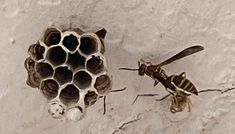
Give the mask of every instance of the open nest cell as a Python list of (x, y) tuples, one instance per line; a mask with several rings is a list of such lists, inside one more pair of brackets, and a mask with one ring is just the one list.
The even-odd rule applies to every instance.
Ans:
[(102, 59), (98, 56), (92, 56), (92, 58), (87, 61), (86, 68), (88, 71), (94, 74), (97, 74), (103, 71), (104, 71), (104, 64), (102, 63), (104, 63)]
[(55, 28), (48, 28), (45, 32), (44, 36), (44, 40), (43, 38), (45, 44), (49, 47), (49, 46), (56, 45), (60, 42), (61, 38), (61, 34), (60, 31), (59, 31)]
[(53, 75), (53, 69), (48, 63), (44, 63), (40, 62), (41, 63), (37, 63), (36, 66), (36, 72), (37, 72), (39, 77), (43, 79), (50, 77)]
[(76, 104), (79, 100), (80, 96), (79, 91), (73, 84), (69, 84), (71, 85), (67, 85), (64, 89), (61, 90), (59, 97), (62, 103), (66, 105), (67, 106), (71, 106), (69, 105)]
[(83, 68), (85, 65), (85, 57), (81, 56), (78, 52), (74, 52), (76, 53), (70, 54), (68, 55), (68, 59), (66, 64), (69, 65), (69, 66), (71, 70), (75, 70), (79, 68)]
[(94, 86), (95, 88), (99, 94), (104, 94), (110, 91), (112, 87), (112, 85), (110, 77), (107, 75), (102, 75), (98, 77), (97, 76)]
[(91, 74), (89, 74), (85, 71), (78, 71), (74, 76), (74, 83), (81, 89), (85, 89), (89, 87), (90, 85), (91, 87), (92, 77), (89, 75)]
[(95, 37), (89, 36), (84, 36), (80, 38), (80, 46), (79, 48), (81, 52), (87, 55), (93, 54), (94, 53), (98, 51), (98, 44), (97, 39), (93, 38)]
[(55, 69), (54, 77), (56, 81), (57, 80), (58, 81), (60, 85), (62, 85), (71, 81), (72, 81), (73, 74), (71, 70), (68, 69), (68, 67), (59, 67)]
[(86, 95), (85, 94), (84, 102), (86, 107), (88, 107), (92, 105), (97, 101), (99, 96), (93, 91), (88, 91)]
[(28, 74), (28, 78), (27, 79), (26, 84), (34, 88), (39, 87), (41, 81), (41, 77), (40, 79), (37, 72), (36, 74), (35, 68), (35, 64), (36, 64), (34, 60), (31, 59), (31, 57), (28, 57), (25, 61), (24, 65), (26, 69)]
[(43, 55), (45, 51), (45, 48), (42, 46), (37, 42), (36, 44), (33, 44), (29, 47), (28, 52), (30, 54), (31, 58), (32, 58), (37, 61), (43, 59)]
[(58, 66), (65, 63), (67, 55), (67, 53), (59, 46), (54, 47), (50, 48), (47, 52), (46, 58), (49, 62), (55, 66)]
[(51, 99), (55, 98), (58, 94), (59, 85), (58, 84), (55, 80), (51, 79), (46, 80), (42, 81), (40, 88), (43, 94), (47, 99)]
[(72, 34), (69, 35), (64, 37), (62, 43), (67, 49), (71, 51), (75, 51), (79, 44), (77, 37)]

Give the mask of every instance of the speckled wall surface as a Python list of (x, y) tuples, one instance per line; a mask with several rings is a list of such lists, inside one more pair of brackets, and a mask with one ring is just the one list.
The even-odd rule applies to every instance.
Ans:
[[(211, 93), (205, 93), (198, 96), (190, 96), (193, 104), (192, 112), (188, 113), (186, 108), (183, 112), (176, 114), (169, 113), (169, 100), (165, 100), (161, 102), (156, 102), (154, 98), (140, 98), (133, 106), (131, 104), (136, 95), (142, 93), (158, 93), (159, 97), (163, 96), (167, 93), (161, 84), (153, 88), (153, 81), (147, 77), (140, 77), (134, 72), (126, 72), (117, 70), (120, 67), (137, 67), (137, 61), (141, 58), (152, 61), (154, 63), (158, 63), (187, 47), (196, 44), (201, 44), (205, 47), (204, 51), (191, 56), (168, 65), (164, 67), (169, 74), (178, 74), (185, 71), (187, 76), (196, 86), (200, 90), (210, 88), (215, 88), (224, 89), (233, 86), (235, 78), (235, 1), (230, 0), (129, 0), (26, 0), (1, 0), (0, 11), (0, 15), (1, 19), (0, 24), (0, 57), (1, 61), (0, 80), (0, 105), (1, 109), (0, 118), (0, 133), (5, 134), (82, 134), (110, 134), (114, 133), (127, 134), (170, 134), (174, 133), (183, 134), (233, 134), (235, 131), (235, 109), (234, 91), (225, 94)], [(112, 76), (115, 90), (126, 86), (127, 90), (123, 92), (107, 95), (107, 113), (103, 116), (102, 100), (100, 100), (94, 105), (88, 109), (87, 116), (82, 120), (78, 122), (69, 122), (61, 123), (55, 120), (48, 115), (46, 109), (46, 100), (37, 89), (32, 89), (25, 84), (27, 76), (23, 63), (27, 55), (27, 50), (29, 46), (40, 38), (47, 27), (52, 25), (59, 26), (69, 26), (70, 24), (74, 27), (78, 27), (86, 31), (95, 31), (103, 27), (107, 29), (108, 33), (105, 41), (107, 50), (106, 53), (108, 68)], [(138, 121), (126, 125), (123, 129), (118, 129), (124, 123), (134, 119)]]

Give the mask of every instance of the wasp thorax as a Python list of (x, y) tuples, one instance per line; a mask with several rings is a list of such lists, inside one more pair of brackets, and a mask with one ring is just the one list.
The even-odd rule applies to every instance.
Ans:
[[(73, 28), (66, 30), (65, 29), (61, 30), (56, 28), (48, 28), (44, 33), (43, 38), (35, 43), (29, 46), (28, 51), (29, 57), (25, 61), (25, 65), (28, 75), (27, 84), (31, 87), (40, 89), (41, 92), (46, 99), (50, 101), (48, 112), (55, 118), (61, 118), (69, 108), (68, 118), (80, 119), (84, 113), (85, 109), (94, 104), (102, 96), (110, 91), (111, 87), (111, 80), (108, 75), (105, 58), (103, 54), (105, 49), (104, 46), (104, 39), (107, 31), (103, 29), (93, 33), (87, 33), (76, 29), (78, 28)], [(72, 108), (76, 109), (71, 110)]]

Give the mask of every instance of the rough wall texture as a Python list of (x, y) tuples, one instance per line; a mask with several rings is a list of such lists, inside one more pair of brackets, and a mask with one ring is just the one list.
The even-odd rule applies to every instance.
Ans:
[[(136, 67), (138, 59), (143, 58), (157, 63), (171, 56), (186, 47), (196, 44), (201, 44), (205, 47), (204, 51), (171, 64), (165, 67), (169, 74), (178, 74), (185, 71), (188, 78), (197, 86), (198, 90), (210, 88), (223, 88), (230, 87), (234, 84), (235, 76), (234, 70), (235, 66), (235, 2), (231, 0), (147, 0), (41, 0), (35, 1), (31, 0), (1, 0), (0, 13), (1, 20), (0, 25), (0, 57), (1, 61), (0, 80), (0, 105), (1, 109), (0, 118), (0, 133), (9, 134), (66, 134), (110, 134), (117, 130), (116, 133), (125, 134), (170, 134), (174, 133), (185, 134), (191, 133), (192, 134), (233, 134), (235, 130), (235, 109), (234, 91), (222, 95), (215, 93), (207, 93), (192, 97), (193, 108), (191, 114), (186, 111), (178, 114), (171, 114), (169, 110), (169, 100), (165, 100), (159, 103), (152, 98), (141, 98), (133, 106), (131, 104), (136, 95), (140, 93), (158, 93), (160, 98), (166, 94), (165, 88), (160, 85), (153, 87), (153, 81), (146, 77), (141, 78), (134, 72), (128, 72), (118, 71), (118, 68), (123, 66)], [(126, 86), (129, 88), (124, 92), (107, 95), (107, 114), (102, 117), (102, 101), (100, 100), (93, 106), (88, 109), (87, 117), (79, 122), (72, 122), (60, 123), (53, 119), (48, 115), (45, 107), (46, 101), (38, 91), (30, 88), (25, 84), (27, 74), (23, 66), (23, 62), (27, 55), (28, 46), (38, 40), (46, 28), (51, 25), (60, 26), (62, 25), (67, 26), (71, 24), (74, 26), (79, 27), (85, 31), (95, 31), (104, 27), (107, 29), (108, 33), (106, 40), (108, 66), (114, 81), (114, 87), (117, 89)], [(123, 123), (131, 121), (136, 118), (136, 121), (121, 127)]]

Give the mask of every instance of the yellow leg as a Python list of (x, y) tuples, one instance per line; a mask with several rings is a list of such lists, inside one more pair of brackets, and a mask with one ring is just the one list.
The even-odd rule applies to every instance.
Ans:
[(192, 104), (190, 99), (188, 97), (187, 101), (188, 99), (188, 112), (192, 112), (191, 111)]

